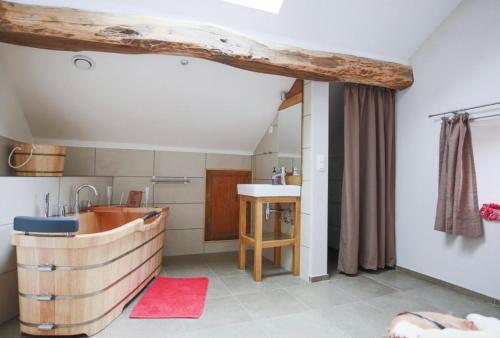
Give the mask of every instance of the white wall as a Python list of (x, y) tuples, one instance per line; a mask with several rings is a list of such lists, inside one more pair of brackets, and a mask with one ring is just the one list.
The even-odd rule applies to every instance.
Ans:
[[(415, 85), (397, 95), (396, 215), (397, 255), (398, 265), (475, 291), (495, 298), (500, 299), (498, 258), (500, 254), (500, 227), (498, 223), (484, 222), (485, 237), (478, 239), (468, 239), (451, 236), (433, 230), (437, 196), (439, 120), (426, 118), (428, 114), (436, 113), (500, 100), (500, 2), (496, 0), (465, 0), (455, 11), (422, 46), (411, 59), (415, 76)], [(500, 202), (500, 156), (500, 119), (472, 122), (472, 134), (478, 185), (479, 203)], [(488, 112), (500, 113), (499, 109)]]
[(2, 136), (21, 141), (30, 142), (32, 137), (30, 129), (26, 120), (18, 98), (7, 76), (5, 71), (0, 64), (0, 136)]

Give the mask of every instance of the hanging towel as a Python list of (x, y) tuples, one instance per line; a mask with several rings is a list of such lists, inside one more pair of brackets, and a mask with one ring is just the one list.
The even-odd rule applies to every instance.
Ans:
[(439, 167), (439, 180), (438, 199), (435, 226), (435, 230), (442, 231), (450, 234), (477, 237), (482, 235), (482, 225), (478, 205), (476, 179), (469, 123), (469, 116), (466, 112), (450, 118), (442, 118), (440, 138)]

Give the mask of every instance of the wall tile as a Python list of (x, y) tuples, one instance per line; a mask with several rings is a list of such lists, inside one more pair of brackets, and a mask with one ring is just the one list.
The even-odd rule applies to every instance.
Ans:
[(210, 241), (204, 242), (204, 253), (230, 252), (234, 251), (238, 251), (239, 247), (239, 241), (237, 240), (228, 240), (224, 241)]
[(44, 203), (44, 197), (46, 193), (50, 193), (50, 205), (54, 206), (58, 203), (59, 185), (59, 178), (53, 177), (0, 177), (0, 191), (5, 192), (0, 195), (0, 225), (12, 223), (15, 216), (40, 216), (44, 215), (45, 206)]
[(203, 241), (204, 231), (201, 229), (190, 229), (186, 230), (167, 230), (165, 236), (166, 236), (165, 247), (165, 252), (164, 250), (166, 256), (184, 255), (191, 254), (199, 254), (203, 253), (204, 248)]
[(190, 183), (185, 184), (181, 183), (158, 183), (154, 185), (154, 198), (155, 204), (164, 203), (204, 203), (205, 199), (205, 178), (190, 178)]
[(297, 168), (299, 170), (299, 174), (302, 170), (302, 159), (300, 158), (294, 158), (293, 161), (293, 168)]
[(286, 247), (282, 247), (281, 252), (282, 257), (281, 260), (281, 265), (285, 270), (290, 271), (292, 270), (292, 265), (293, 253), (292, 246), (288, 246)]
[(95, 176), (153, 176), (153, 163), (154, 153), (153, 151), (120, 149), (102, 149), (98, 148), (96, 151), (96, 165)]
[(239, 155), (214, 154), (207, 154), (206, 167), (208, 169), (252, 169), (252, 163), (251, 156)]
[(277, 154), (274, 153), (270, 154), (256, 155), (256, 168), (255, 179), (271, 179), (272, 171), (273, 167), (277, 167), (278, 163), (278, 159)]
[(304, 280), (309, 281), (310, 271), (309, 260), (310, 252), (308, 247), (302, 246), (301, 245), (300, 254), (300, 278)]
[(311, 115), (307, 116), (304, 116), (303, 121), (303, 131), (302, 148), (310, 148), (311, 146)]
[(5, 176), (10, 175), (10, 169), (7, 163), (8, 158), (10, 151), (10, 145), (14, 142), (4, 137), (0, 136), (0, 176)]
[[(150, 205), (154, 203), (154, 199), (153, 194), (154, 192), (151, 177), (113, 177), (113, 197), (112, 204), (120, 204), (120, 199), (123, 192), (123, 198), (122, 203), (126, 204), (129, 192), (133, 190), (138, 191), (144, 191), (146, 186), (150, 188), (149, 193), (149, 197), (148, 204)], [(144, 203), (145, 199), (144, 193), (142, 202)]]
[(311, 245), (311, 216), (307, 214), (303, 213), (301, 213), (301, 245), (303, 246), (310, 247)]
[(169, 204), (170, 212), (167, 222), (166, 227), (168, 229), (204, 229), (204, 224), (205, 208), (204, 204)]
[(89, 184), (94, 186), (97, 190), (99, 194), (97, 200), (92, 192), (88, 189), (83, 190), (80, 194), (80, 200), (86, 200), (90, 199), (95, 204), (107, 204), (106, 187), (113, 185), (113, 177), (62, 177), (61, 179), (59, 195), (60, 197), (60, 204), (71, 205), (69, 206), (74, 207), (75, 199), (75, 192), (77, 187), (83, 184)]
[(293, 159), (291, 158), (283, 157), (279, 157), (278, 160), (278, 167), (285, 167), (287, 171), (292, 171), (293, 169)]
[(205, 166), (206, 154), (202, 153), (178, 152), (173, 152), (155, 151), (155, 162), (154, 175), (159, 176), (182, 177), (186, 176), (189, 177), (205, 177)]
[(303, 100), (304, 108), (303, 106), (304, 116), (313, 114), (312, 113), (311, 100), (311, 83), (305, 83), (304, 86), (304, 93)]
[(95, 158), (96, 152), (95, 148), (73, 147), (67, 147), (66, 150), (65, 165), (64, 172), (64, 176), (93, 176), (95, 173)]
[(313, 165), (311, 155), (311, 149), (303, 149), (303, 154), (302, 152), (303, 158), (303, 166), (302, 170), (303, 178), (304, 181), (310, 181), (312, 178), (312, 167)]
[(254, 184), (272, 184), (272, 183), (271, 179), (256, 179), (255, 181), (254, 179)]
[(311, 215), (312, 207), (311, 209), (312, 193), (312, 189), (311, 182), (309, 181), (304, 181), (302, 185), (301, 192), (301, 212)]
[(16, 269), (15, 247), (11, 245), (10, 238), (11, 233), (12, 229), (12, 225), (1, 225), (0, 228), (0, 273), (11, 271)]
[(2, 302), (2, 306), (0, 306), (0, 323), (1, 323), (17, 316), (19, 311), (18, 300), (17, 275), (17, 271), (12, 271), (6, 273), (0, 274), (0, 299)]

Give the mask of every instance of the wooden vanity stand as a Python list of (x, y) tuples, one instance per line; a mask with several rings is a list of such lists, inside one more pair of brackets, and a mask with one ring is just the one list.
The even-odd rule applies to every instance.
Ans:
[[(288, 246), (293, 246), (292, 273), (294, 276), (298, 276), (300, 272), (300, 197), (259, 197), (239, 195), (240, 214), (239, 215), (239, 269), (245, 269), (246, 265), (246, 246), (249, 245), (253, 247), (254, 253), (254, 259), (253, 276), (254, 280), (258, 282), (262, 281), (262, 250), (265, 248), (274, 248), (274, 265), (279, 266), (281, 263), (281, 247)], [(275, 227), (274, 232), (268, 233), (263, 233), (263, 212), (265, 203), (270, 203), (274, 204), (287, 203), (293, 204), (294, 220), (293, 235), (285, 234), (281, 232), (281, 221), (280, 216), (275, 223)], [(247, 232), (247, 205), (248, 201), (254, 205), (254, 213), (253, 217), (254, 225), (253, 231)]]

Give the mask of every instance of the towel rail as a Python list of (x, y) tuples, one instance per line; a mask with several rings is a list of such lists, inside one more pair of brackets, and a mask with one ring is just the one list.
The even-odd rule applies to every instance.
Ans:
[(174, 177), (164, 177), (152, 176), (152, 182), (153, 184), (158, 183), (183, 183), (185, 184), (190, 183), (190, 178), (189, 180), (186, 176), (182, 178)]

